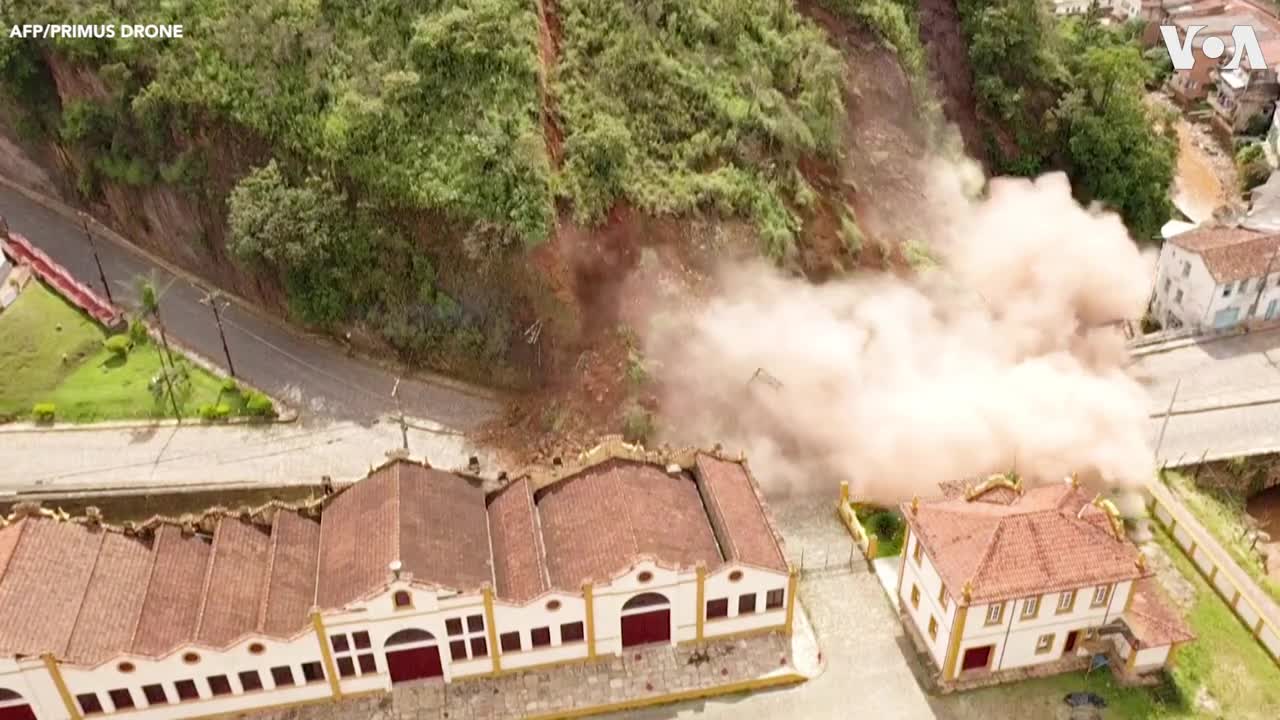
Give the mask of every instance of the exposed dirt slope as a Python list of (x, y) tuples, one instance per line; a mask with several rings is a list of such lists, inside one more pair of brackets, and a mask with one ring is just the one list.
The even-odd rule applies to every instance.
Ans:
[(967, 46), (954, 0), (919, 0), (920, 38), (927, 52), (929, 71), (934, 85), (940, 93), (946, 118), (958, 127), (968, 153), (987, 167), (986, 150), (979, 123), (973, 86), (973, 74), (969, 63)]

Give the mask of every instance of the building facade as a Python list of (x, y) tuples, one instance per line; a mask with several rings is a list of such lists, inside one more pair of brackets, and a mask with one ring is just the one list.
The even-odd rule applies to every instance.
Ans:
[(1241, 227), (1223, 227), (1209, 226), (1178, 234), (1168, 239), (1161, 248), (1156, 270), (1151, 312), (1165, 329), (1192, 328), (1203, 331), (1228, 329), (1247, 322), (1265, 322), (1280, 318), (1280, 264), (1276, 257), (1280, 248), (1280, 234), (1256, 231)]
[[(1128, 643), (1123, 647), (1109, 640), (1130, 673), (1161, 669), (1171, 645), (1191, 639), (1178, 619), (1167, 611), (1160, 618), (1170, 619), (1175, 632), (1155, 633), (1151, 622), (1134, 632), (1124, 624), (1137, 595), (1136, 584), (1148, 575), (1138, 550), (1124, 538), (1121, 523), (1107, 503), (1089, 500), (1071, 481), (1024, 491), (1019, 480), (996, 476), (980, 484), (948, 492), (948, 498), (927, 503), (916, 500), (902, 507), (908, 526), (897, 589), (903, 622), (926, 651), (943, 688), (998, 680), (1017, 670), (1072, 670), (1094, 652), (1103, 629)], [(1149, 589), (1141, 607), (1163, 606), (1156, 591)]]
[(782, 545), (744, 460), (699, 451), (658, 455), (614, 441), (567, 467), (533, 471), (487, 497), (470, 479), (405, 460), (392, 461), (354, 485), (320, 501), (292, 506), (282, 504), (116, 528), (91, 517), (72, 519), (28, 507), (6, 519), (0, 541), (0, 720), (58, 720), (124, 713), (146, 719), (190, 718), (387, 692), (399, 683), (435, 678), (444, 682), (614, 656), (629, 647), (658, 643), (692, 643), (740, 633), (791, 632), (795, 584)]

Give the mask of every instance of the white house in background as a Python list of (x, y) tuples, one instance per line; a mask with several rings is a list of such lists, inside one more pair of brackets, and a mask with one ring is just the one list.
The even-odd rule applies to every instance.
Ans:
[(1086, 13), (1092, 5), (1096, 4), (1117, 20), (1126, 20), (1138, 16), (1142, 6), (1142, 0), (1051, 0), (1054, 13), (1058, 15), (1073, 15)]
[(975, 486), (944, 485), (945, 499), (904, 503), (901, 507), (908, 526), (898, 585), (902, 622), (926, 650), (944, 689), (1006, 680), (1010, 675), (1045, 674), (1081, 669), (1094, 652), (1110, 649), (1120, 659), (1118, 671), (1130, 675), (1162, 668), (1172, 645), (1192, 639), (1175, 613), (1168, 609), (1155, 586), (1143, 582), (1148, 576), (1142, 554), (1124, 535), (1122, 522), (1109, 502), (1088, 498), (1072, 480), (1025, 490), (1019, 479), (997, 475)]
[(614, 441), (593, 451), (571, 466), (533, 472), (487, 496), (467, 477), (396, 459), (354, 485), (320, 501), (149, 521), (123, 527), (106, 526), (95, 515), (75, 519), (29, 506), (0, 522), (0, 720), (63, 720), (118, 714), (150, 720), (200, 717), (391, 690), (397, 684), (434, 676), (449, 681), (611, 656), (639, 644), (693, 642), (750, 632), (790, 632), (796, 583), (757, 487), (743, 460), (700, 451), (655, 454)]
[(1161, 249), (1157, 266), (1151, 313), (1167, 329), (1186, 327), (1208, 330), (1230, 328), (1246, 321), (1262, 321), (1280, 318), (1280, 259), (1276, 256), (1280, 245), (1280, 233), (1255, 231), (1244, 227), (1203, 226), (1168, 238)]

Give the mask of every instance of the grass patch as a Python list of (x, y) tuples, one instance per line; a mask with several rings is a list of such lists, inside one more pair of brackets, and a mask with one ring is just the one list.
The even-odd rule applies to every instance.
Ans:
[[(156, 401), (148, 386), (160, 370), (160, 358), (155, 346), (146, 340), (122, 357), (103, 346), (106, 334), (99, 325), (40, 283), (31, 283), (14, 304), (0, 316), (0, 418), (28, 419), (36, 403), (53, 403), (56, 422), (93, 422), (101, 420), (171, 418), (172, 408), (167, 395), (162, 405)], [(226, 403), (234, 416), (243, 413), (243, 394), (234, 390), (224, 391), (222, 380), (174, 355), (188, 370), (190, 392), (178, 402), (182, 417), (196, 417), (200, 404)]]
[(900, 554), (905, 537), (905, 524), (899, 511), (871, 506), (860, 506), (855, 508), (855, 513), (859, 521), (867, 532), (877, 537), (877, 548), (876, 557), (892, 557)]
[(1242, 519), (1245, 513), (1245, 500), (1240, 496), (1220, 490), (1209, 490), (1197, 486), (1192, 478), (1178, 472), (1166, 471), (1163, 476), (1166, 483), (1244, 570), (1276, 601), (1280, 603), (1280, 583), (1265, 574), (1260, 556), (1250, 549), (1244, 540), (1246, 529)]

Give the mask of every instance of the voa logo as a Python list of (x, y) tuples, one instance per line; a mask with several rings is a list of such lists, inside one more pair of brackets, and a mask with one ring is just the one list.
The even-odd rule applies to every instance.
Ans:
[[(1184, 40), (1179, 42), (1176, 26), (1165, 25), (1160, 27), (1161, 34), (1170, 56), (1174, 70), (1191, 70), (1195, 64), (1192, 49), (1195, 36), (1207, 26), (1201, 25), (1189, 26)], [(1230, 32), (1235, 52), (1223, 68), (1234, 69), (1239, 67), (1242, 57), (1247, 57), (1250, 67), (1258, 69), (1266, 67), (1254, 29), (1250, 26), (1234, 26)], [(1212, 35), (1204, 40), (1201, 48), (1204, 55), (1215, 60), (1221, 57), (1226, 50), (1226, 45), (1222, 38)]]

